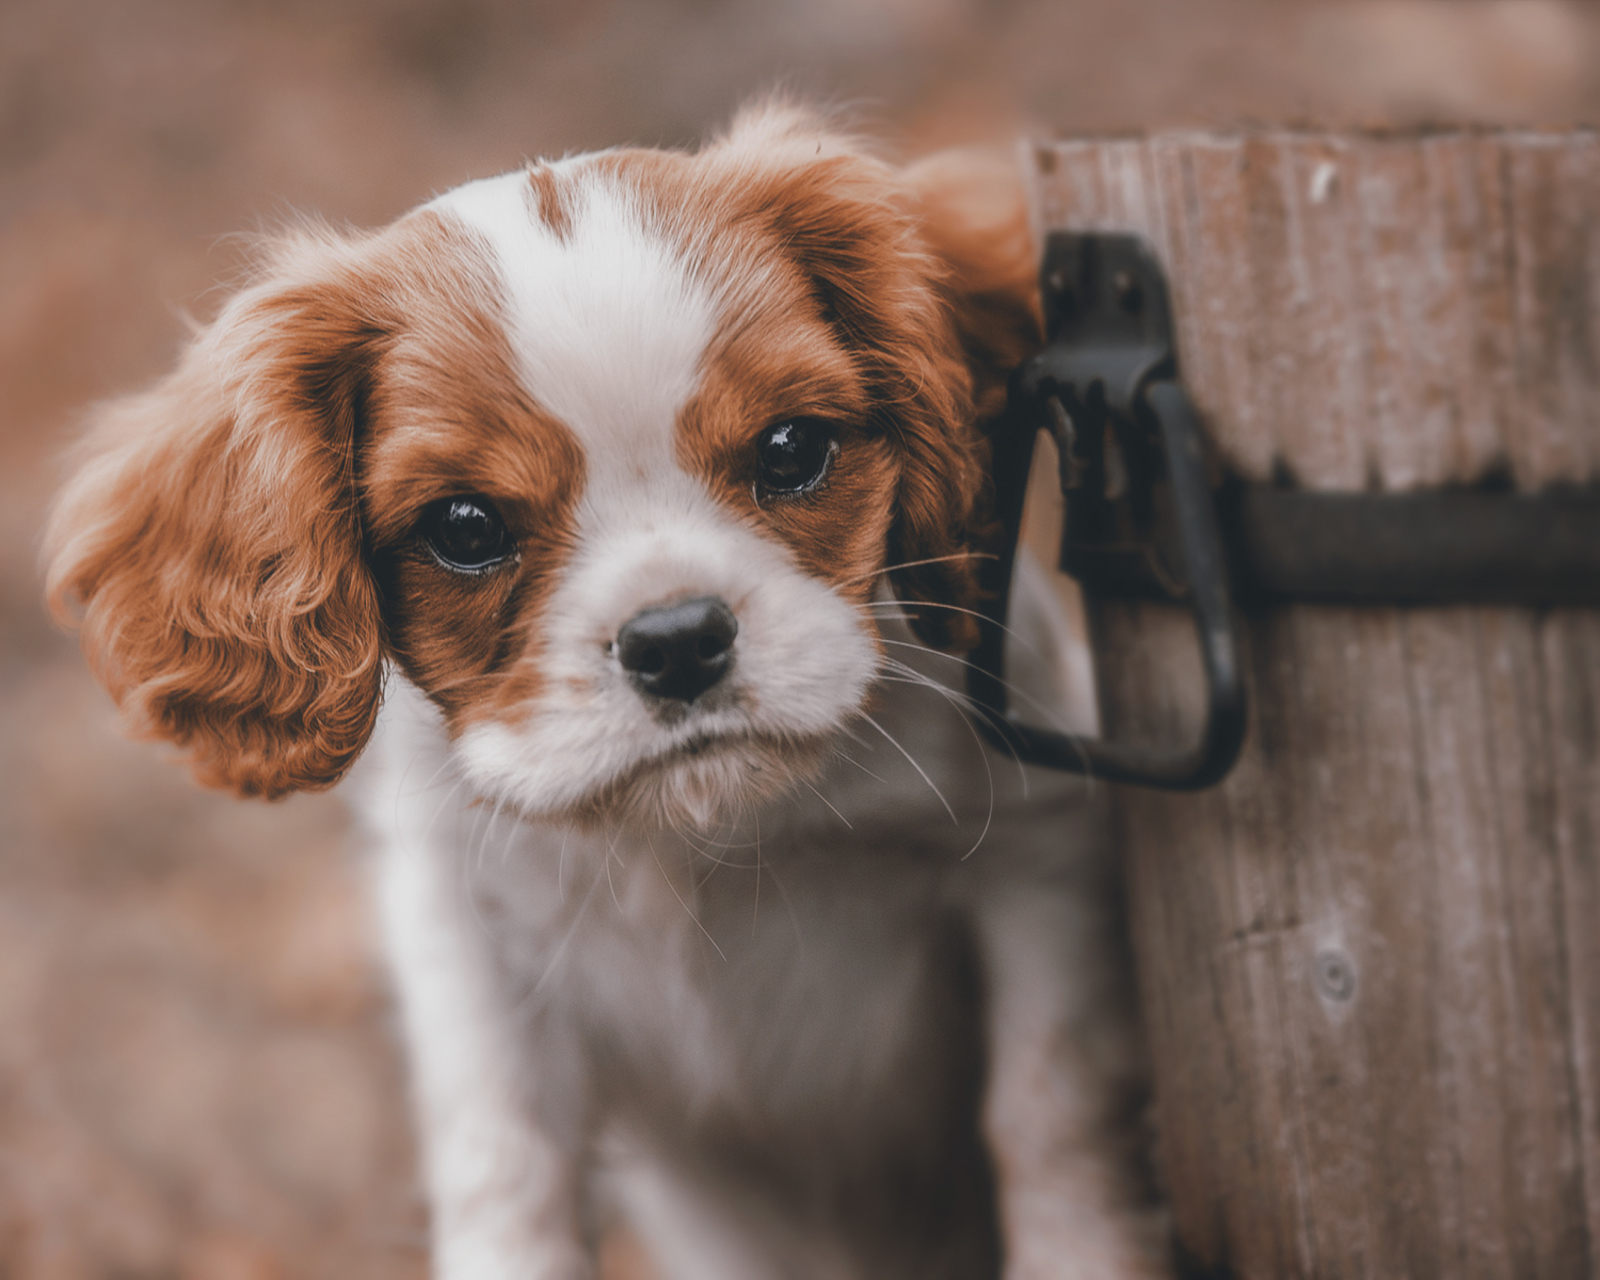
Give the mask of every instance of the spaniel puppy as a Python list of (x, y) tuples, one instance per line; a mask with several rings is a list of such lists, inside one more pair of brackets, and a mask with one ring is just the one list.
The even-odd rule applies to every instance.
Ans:
[[(618, 1214), (643, 1236), (663, 1273), (684, 1280), (1120, 1277), (1161, 1273), (1130, 1132), (1139, 1086), (1137, 1038), (1100, 813), (1080, 784), (1032, 773), (986, 748), (963, 715), (960, 653), (971, 644), (984, 501), (983, 425), (1000, 407), (1005, 373), (1038, 342), (1033, 249), (1017, 174), (949, 156), (897, 171), (811, 115), (777, 104), (752, 111), (698, 153), (610, 150), (460, 186), (377, 232), (293, 231), (151, 391), (103, 407), (47, 535), (55, 602), (80, 602), (85, 651), (136, 729), (181, 745), (202, 781), (263, 798), (332, 785), (354, 765), (378, 848), (378, 892), (410, 1054), (439, 1275), (447, 1280), (574, 1280), (595, 1275), (594, 1238)], [(1063, 625), (1035, 569), (1017, 605), (1019, 696), (1050, 704)]]

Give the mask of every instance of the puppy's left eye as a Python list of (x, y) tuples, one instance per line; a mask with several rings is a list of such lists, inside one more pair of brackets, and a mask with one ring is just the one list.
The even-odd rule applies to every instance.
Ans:
[(799, 493), (814, 487), (821, 479), (838, 447), (833, 426), (820, 420), (799, 418), (768, 427), (757, 440), (759, 482), (766, 491), (777, 493)]
[(506, 559), (512, 551), (512, 540), (503, 520), (489, 499), (479, 494), (444, 499), (431, 504), (424, 512), (418, 527), (419, 533), (436, 560), (447, 569), (469, 573), (484, 571)]

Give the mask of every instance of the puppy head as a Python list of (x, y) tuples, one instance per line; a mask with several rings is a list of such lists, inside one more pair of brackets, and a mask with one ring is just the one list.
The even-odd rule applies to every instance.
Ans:
[(923, 639), (948, 648), (971, 644), (974, 574), (966, 543), (981, 500), (981, 441), (973, 419), (1036, 332), (1028, 240), (1015, 198), (1001, 225), (953, 207), (949, 168), (897, 173), (795, 111), (757, 111), (699, 154), (609, 151), (459, 187), (380, 232), (354, 237), (304, 231), (278, 244), (258, 281), (235, 297), (161, 385), (105, 410), (47, 534), (52, 599), (82, 600), (85, 650), (136, 726), (185, 746), (203, 780), (266, 797), (335, 782), (367, 740), (389, 660), (439, 706), (465, 772), (482, 792), (537, 817), (701, 820), (783, 789), (863, 703), (879, 662), (872, 601), (886, 573)]

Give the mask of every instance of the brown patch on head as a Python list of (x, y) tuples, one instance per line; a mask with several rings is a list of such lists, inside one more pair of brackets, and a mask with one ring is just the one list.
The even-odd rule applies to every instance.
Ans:
[[(658, 160), (641, 186), (658, 203), (659, 219), (723, 296), (725, 323), (707, 358), (703, 386), (680, 423), (680, 455), (725, 501), (787, 542), (805, 568), (853, 594), (870, 594), (880, 569), (888, 571), (919, 635), (942, 647), (967, 648), (974, 642), (977, 581), (970, 546), (984, 496), (983, 446), (974, 395), (990, 392), (1003, 375), (988, 367), (996, 350), (1009, 360), (1015, 344), (985, 344), (989, 319), (969, 306), (968, 275), (942, 251), (960, 238), (925, 234), (926, 210), (917, 190), (893, 170), (804, 114), (780, 107), (755, 112), (721, 142), (664, 170)], [(762, 498), (755, 483), (757, 439), (768, 426), (801, 416), (825, 419), (835, 425), (840, 449), (823, 481), (808, 493)]]
[[(836, 586), (848, 597), (865, 601), (876, 588), (891, 530), (900, 469), (871, 363), (839, 332), (839, 317), (804, 257), (791, 251), (788, 228), (777, 225), (756, 208), (774, 177), (742, 151), (723, 145), (697, 155), (649, 150), (618, 150), (593, 157), (585, 167), (637, 192), (647, 227), (676, 246), (690, 270), (720, 298), (723, 320), (702, 364), (700, 385), (679, 414), (675, 452), (680, 465), (702, 479), (723, 504), (789, 546), (803, 570)], [(804, 494), (763, 494), (758, 483), (757, 440), (765, 429), (800, 417), (830, 423), (839, 447), (824, 483)]]
[[(369, 409), (372, 427), (361, 455), (362, 499), (393, 652), (407, 675), (439, 704), (454, 725), (522, 704), (540, 689), (534, 622), (571, 547), (571, 512), (583, 484), (582, 452), (569, 431), (534, 403), (517, 375), (494, 288), (492, 265), (475, 246), (462, 244), (457, 278), (442, 279), (409, 328), (388, 347), (379, 365)], [(506, 523), (514, 551), (504, 562), (482, 573), (463, 573), (443, 566), (427, 547), (417, 523), (431, 503), (468, 494), (486, 497)]]
[(560, 174), (548, 163), (541, 161), (531, 166), (527, 173), (534, 214), (558, 240), (565, 242), (570, 236), (572, 225), (571, 193)]
[[(700, 476), (724, 504), (786, 543), (805, 572), (831, 583), (849, 598), (865, 602), (876, 589), (890, 531), (899, 471), (893, 448), (876, 422), (870, 384), (826, 321), (801, 272), (781, 261), (768, 264), (762, 298), (725, 329), (706, 364), (700, 388), (681, 414), (677, 449), (682, 466)], [(758, 466), (758, 439), (767, 428), (798, 420), (828, 424), (837, 448), (820, 483), (803, 493), (774, 493), (763, 489)]]

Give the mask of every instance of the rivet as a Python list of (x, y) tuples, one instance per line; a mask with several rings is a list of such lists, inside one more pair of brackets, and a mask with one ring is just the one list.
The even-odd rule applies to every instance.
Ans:
[(1136, 279), (1129, 271), (1118, 271), (1113, 275), (1112, 282), (1113, 293), (1119, 305), (1127, 312), (1136, 314), (1141, 310), (1143, 299), (1142, 289)]
[(1326, 1000), (1338, 1003), (1347, 1002), (1354, 996), (1357, 984), (1357, 975), (1355, 965), (1351, 957), (1341, 949), (1329, 948), (1316, 953), (1313, 971), (1314, 983), (1319, 995)]

